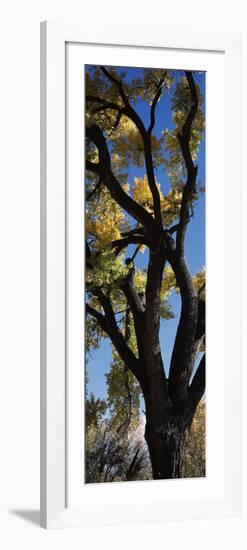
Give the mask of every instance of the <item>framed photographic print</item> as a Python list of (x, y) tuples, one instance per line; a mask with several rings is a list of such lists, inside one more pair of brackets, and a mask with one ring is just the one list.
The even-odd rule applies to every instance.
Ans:
[(45, 528), (232, 516), (240, 515), (240, 418), (240, 195), (241, 181), (240, 158), (240, 34), (204, 33), (158, 28), (146, 29), (140, 27), (94, 28), (92, 33), (84, 24), (41, 23), (41, 523)]

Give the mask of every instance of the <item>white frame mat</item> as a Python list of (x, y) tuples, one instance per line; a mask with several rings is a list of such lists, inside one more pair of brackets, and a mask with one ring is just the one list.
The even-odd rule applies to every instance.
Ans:
[[(240, 516), (241, 489), (241, 438), (240, 297), (240, 240), (241, 138), (240, 124), (241, 116), (241, 35), (236, 33), (198, 33), (157, 27), (146, 29), (142, 27), (111, 27), (96, 25), (92, 30), (80, 23), (60, 23), (50, 22), (41, 24), (41, 525), (46, 528), (67, 527), (129, 523), (162, 522), (170, 520)], [(185, 54), (221, 53), (224, 57), (224, 125), (225, 131), (224, 156), (224, 206), (224, 239), (226, 244), (222, 264), (224, 272), (224, 290), (225, 306), (223, 396), (221, 403), (221, 412), (224, 417), (225, 432), (223, 440), (224, 452), (222, 490), (220, 495), (199, 494), (190, 499), (190, 480), (184, 480), (187, 485), (187, 494), (162, 499), (158, 485), (156, 481), (150, 498), (139, 499), (137, 485), (132, 483), (131, 495), (117, 501), (109, 499), (107, 484), (100, 488), (101, 496), (97, 505), (87, 499), (86, 492), (83, 499), (68, 499), (68, 458), (70, 454), (68, 432), (68, 418), (66, 406), (68, 379), (66, 340), (69, 307), (66, 298), (67, 261), (66, 244), (66, 213), (68, 200), (66, 154), (68, 127), (66, 123), (66, 48), (67, 44), (81, 44), (95, 46), (111, 45), (115, 47), (125, 46), (138, 48), (181, 51)], [(231, 249), (231, 266), (226, 252)], [(234, 206), (233, 210), (232, 185), (234, 180)]]

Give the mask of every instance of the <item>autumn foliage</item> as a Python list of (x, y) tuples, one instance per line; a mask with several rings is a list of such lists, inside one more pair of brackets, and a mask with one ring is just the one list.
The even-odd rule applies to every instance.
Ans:
[[(101, 340), (107, 338), (112, 346), (112, 361), (106, 377), (107, 391), (106, 403), (87, 396), (87, 481), (112, 481), (116, 479), (158, 478), (194, 476), (196, 456), (200, 475), (205, 471), (204, 439), (204, 406), (200, 402), (205, 390), (205, 269), (203, 265), (197, 273), (190, 273), (185, 254), (185, 238), (188, 226), (196, 211), (204, 191), (204, 183), (198, 180), (198, 155), (204, 134), (204, 100), (200, 84), (200, 74), (162, 69), (125, 69), (110, 67), (86, 66), (86, 170), (85, 174), (86, 200), (86, 342), (87, 352), (100, 347)], [(161, 323), (168, 323), (174, 315), (169, 299), (174, 292), (181, 298), (181, 310), (170, 363), (165, 369), (161, 351), (160, 332)], [(140, 425), (140, 418), (145, 419), (141, 436), (134, 436)], [(170, 122), (166, 121), (169, 104)]]

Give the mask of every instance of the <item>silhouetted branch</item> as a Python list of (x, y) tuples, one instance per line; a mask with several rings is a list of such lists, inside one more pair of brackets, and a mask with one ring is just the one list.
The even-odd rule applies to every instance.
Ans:
[(101, 66), (100, 68), (103, 73), (117, 88), (125, 107), (123, 112), (133, 121), (140, 133), (143, 142), (144, 150), (144, 155), (146, 167), (148, 183), (153, 197), (154, 211), (155, 217), (161, 229), (162, 223), (160, 203), (160, 195), (156, 183), (154, 173), (152, 153), (151, 140), (152, 122), (153, 124), (155, 107), (161, 91), (154, 102), (153, 109), (151, 107), (151, 126), (150, 124), (151, 131), (147, 131), (139, 115), (131, 105), (125, 92), (121, 81), (114, 77), (105, 67)]
[(178, 132), (177, 138), (178, 138), (180, 145), (187, 172), (187, 180), (184, 186), (183, 191), (180, 212), (180, 216), (179, 227), (177, 231), (177, 236), (176, 243), (178, 255), (184, 255), (184, 241), (186, 229), (186, 226), (190, 218), (188, 208), (192, 200), (193, 194), (195, 191), (195, 185), (198, 168), (194, 164), (190, 150), (190, 138), (192, 125), (198, 110), (198, 100), (196, 88), (194, 81), (193, 75), (191, 71), (186, 71), (186, 76), (190, 92), (192, 104), (181, 132)]
[(206, 379), (205, 375), (206, 359), (206, 354), (204, 353), (202, 357), (196, 372), (189, 388), (189, 395), (194, 407), (195, 409), (203, 396), (205, 391)]
[(102, 131), (96, 124), (86, 128), (86, 136), (94, 143), (98, 150), (99, 156), (99, 163), (97, 164), (87, 161), (86, 168), (100, 174), (113, 199), (115, 199), (117, 203), (140, 223), (152, 231), (154, 225), (154, 221), (151, 215), (139, 204), (126, 193), (113, 173), (111, 169), (111, 160), (107, 145)]

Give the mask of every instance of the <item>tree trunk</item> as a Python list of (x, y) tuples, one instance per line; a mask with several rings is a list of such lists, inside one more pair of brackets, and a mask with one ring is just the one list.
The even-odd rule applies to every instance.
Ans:
[(190, 419), (185, 415), (177, 417), (171, 413), (168, 418), (166, 418), (164, 422), (157, 424), (147, 417), (147, 421), (145, 431), (145, 437), (149, 451), (153, 474), (153, 479), (161, 479), (184, 478), (184, 462), (189, 430), (192, 419)]

